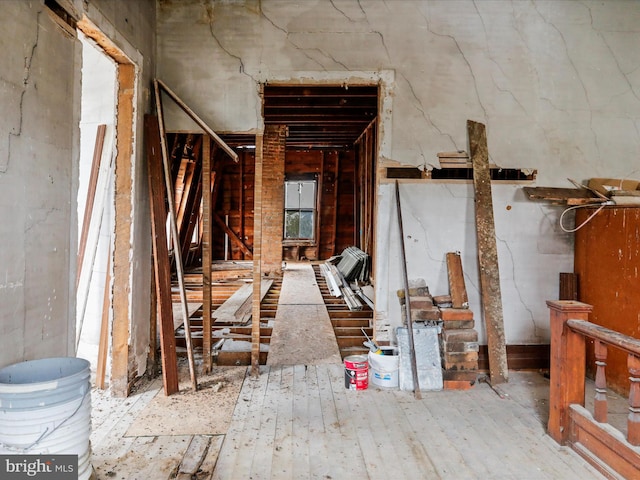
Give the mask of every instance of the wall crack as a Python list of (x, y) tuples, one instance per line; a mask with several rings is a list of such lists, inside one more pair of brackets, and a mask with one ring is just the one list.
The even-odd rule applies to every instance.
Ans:
[(23, 105), (27, 89), (30, 83), (32, 62), (39, 42), (40, 18), (42, 12), (37, 12), (36, 31), (36, 35), (34, 43), (31, 48), (30, 55), (24, 58), (24, 63), (22, 85), (22, 90), (20, 94), (18, 127), (16, 132), (9, 131), (8, 136), (8, 146), (7, 157), (5, 161), (0, 163), (0, 173), (5, 173), (8, 169), (12, 151), (11, 147), (13, 138), (19, 138), (22, 134), (24, 110)]

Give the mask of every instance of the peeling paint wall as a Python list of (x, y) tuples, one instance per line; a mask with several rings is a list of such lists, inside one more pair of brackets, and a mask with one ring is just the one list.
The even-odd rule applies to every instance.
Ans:
[[(0, 366), (30, 359), (75, 354), (75, 285), (77, 238), (77, 206), (81, 70), (82, 62), (80, 41), (53, 21), (43, 2), (2, 1), (0, 44), (4, 53), (0, 60), (0, 103), (3, 113), (0, 120), (0, 237), (3, 243), (0, 257)], [(142, 114), (149, 109), (149, 87), (153, 72), (155, 48), (155, 4), (153, 0), (130, 2), (126, 0), (60, 0), (59, 3), (80, 19), (84, 13), (108, 36), (139, 64), (140, 73), (136, 112), (139, 123), (138, 138), (142, 138)], [(142, 142), (136, 142), (135, 147), (132, 232), (131, 237), (132, 279), (132, 346), (135, 374), (145, 370), (148, 344), (150, 253), (146, 168), (143, 162)]]
[[(538, 169), (538, 186), (569, 186), (568, 177), (580, 180), (598, 176), (639, 178), (640, 138), (640, 5), (637, 1), (595, 2), (546, 1), (346, 0), (158, 1), (158, 74), (217, 131), (259, 131), (262, 127), (258, 83), (272, 81), (319, 82), (362, 76), (362, 72), (390, 72), (382, 82), (384, 92), (380, 140), (381, 161), (433, 168), (439, 151), (467, 150), (466, 119), (486, 123), (491, 162), (506, 167)], [(573, 236), (559, 229), (560, 208), (526, 200), (519, 185), (494, 185), (493, 194), (506, 336), (508, 343), (541, 343), (549, 340), (548, 316), (545, 300), (558, 298), (558, 272), (573, 270)], [(434, 295), (448, 293), (445, 256), (448, 251), (461, 251), (471, 308), (482, 340), (484, 335), (479, 296), (472, 184), (423, 182), (401, 184), (410, 279), (424, 278)], [(381, 184), (378, 190), (378, 206), (376, 312), (379, 327), (399, 325), (401, 315), (395, 291), (402, 287), (393, 185)]]

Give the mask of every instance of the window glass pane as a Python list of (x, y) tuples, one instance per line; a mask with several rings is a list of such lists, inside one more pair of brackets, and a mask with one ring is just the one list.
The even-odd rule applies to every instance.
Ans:
[(296, 209), (300, 207), (300, 198), (299, 187), (298, 182), (285, 182), (285, 208), (290, 209)]
[(298, 237), (300, 226), (300, 211), (285, 211), (285, 221), (284, 238), (300, 238)]
[(299, 228), (300, 226), (299, 234), (299, 238), (310, 239), (314, 237), (313, 232), (313, 211), (301, 211), (300, 213)]
[(300, 182), (300, 208), (311, 209), (315, 208), (315, 182), (310, 181), (306, 182)]

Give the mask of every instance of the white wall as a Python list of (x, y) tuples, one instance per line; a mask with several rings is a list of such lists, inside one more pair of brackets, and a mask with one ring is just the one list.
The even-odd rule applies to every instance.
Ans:
[[(486, 123), (491, 161), (503, 167), (538, 169), (538, 186), (571, 186), (566, 178), (640, 176), (638, 162), (640, 147), (640, 5), (637, 1), (592, 2), (554, 1), (342, 0), (198, 2), (159, 1), (158, 19), (159, 75), (217, 131), (259, 131), (262, 127), (258, 84), (267, 81), (318, 82), (380, 74), (386, 95), (380, 134), (382, 162), (430, 167), (437, 163), (437, 151), (467, 150), (466, 119)], [(572, 271), (573, 238), (558, 229), (559, 208), (527, 201), (517, 185), (494, 185), (493, 192), (506, 336), (509, 343), (536, 343), (549, 341), (546, 299), (558, 298), (558, 272)], [(472, 185), (422, 182), (401, 185), (411, 278), (424, 278), (434, 294), (447, 293), (445, 254), (460, 250), (471, 306), (484, 339), (479, 302)], [(382, 183), (378, 191), (378, 235), (376, 267), (376, 311), (380, 323), (399, 324), (400, 311), (395, 292), (401, 285), (393, 187)]]

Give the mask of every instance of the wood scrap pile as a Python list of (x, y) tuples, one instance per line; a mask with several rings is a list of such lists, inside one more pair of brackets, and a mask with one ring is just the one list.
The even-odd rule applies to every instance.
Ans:
[[(423, 280), (415, 282), (414, 286), (409, 288), (409, 303), (412, 322), (441, 327), (439, 335), (440, 354), (443, 371), (443, 381), (445, 389), (469, 389), (475, 384), (477, 376), (479, 351), (478, 334), (475, 328), (474, 314), (469, 307), (460, 256), (459, 252), (449, 252), (447, 256), (449, 287), (449, 295), (432, 296)], [(404, 312), (406, 307), (405, 290), (396, 291)]]

